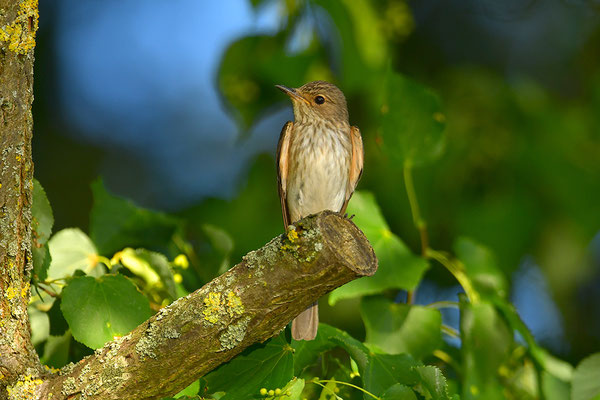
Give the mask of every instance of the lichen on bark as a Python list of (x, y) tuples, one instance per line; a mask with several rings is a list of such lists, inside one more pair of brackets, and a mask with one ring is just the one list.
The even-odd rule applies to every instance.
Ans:
[(16, 1), (12, 0), (0, 0), (0, 96), (0, 223), (0, 378), (0, 398), (9, 396), (8, 388), (14, 394), (16, 389), (29, 390), (38, 384), (38, 377), (44, 373), (30, 339), (27, 309), (30, 292), (29, 283), (32, 266), (31, 247), (32, 233), (31, 203), (32, 199), (33, 165), (31, 157), (32, 120), (31, 107), (33, 100), (33, 51), (35, 31), (37, 27), (37, 1), (31, 0)]

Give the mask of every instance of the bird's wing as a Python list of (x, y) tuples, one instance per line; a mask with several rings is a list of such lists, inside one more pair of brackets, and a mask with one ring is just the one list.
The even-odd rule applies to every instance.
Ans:
[(350, 130), (350, 136), (352, 148), (351, 155), (348, 184), (346, 191), (346, 198), (340, 213), (344, 214), (346, 210), (349, 201), (362, 174), (364, 157), (363, 146), (360, 130), (356, 126), (352, 126)]
[(283, 126), (279, 139), (276, 158), (277, 164), (278, 188), (281, 205), (284, 224), (285, 228), (290, 224), (290, 217), (287, 208), (287, 184), (289, 152), (289, 147), (291, 140), (293, 126), (293, 122), (289, 121)]

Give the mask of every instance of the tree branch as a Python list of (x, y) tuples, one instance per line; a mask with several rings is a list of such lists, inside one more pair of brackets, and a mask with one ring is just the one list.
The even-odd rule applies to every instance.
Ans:
[(376, 271), (377, 261), (372, 248), (363, 234), (352, 222), (332, 212), (324, 212), (301, 220), (284, 235), (279, 236), (260, 249), (247, 254), (239, 264), (193, 293), (176, 301), (163, 309), (126, 336), (109, 343), (75, 365), (71, 364), (55, 375), (48, 376), (36, 389), (41, 399), (155, 399), (175, 393), (255, 343), (262, 342), (278, 333), (297, 315), (324, 294), (358, 277), (372, 275)]

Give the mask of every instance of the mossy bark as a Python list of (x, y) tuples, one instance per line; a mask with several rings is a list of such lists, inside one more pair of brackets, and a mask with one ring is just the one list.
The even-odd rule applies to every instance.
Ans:
[(35, 38), (36, 18), (29, 19), (27, 15), (34, 3), (30, 1), (25, 4), (12, 0), (0, 0), (0, 276), (0, 398), (8, 398), (7, 386), (26, 376), (38, 375), (42, 368), (31, 342), (27, 310), (30, 289), (29, 283), (32, 266), (31, 249), (31, 211), (33, 168), (31, 156), (32, 121), (31, 108), (33, 100), (33, 46), (31, 40), (26, 46), (22, 40)]
[(363, 234), (352, 222), (332, 212), (325, 212), (307, 218), (292, 226), (286, 235), (279, 236), (260, 249), (246, 255), (241, 263), (195, 292), (166, 307), (126, 336), (110, 343), (76, 364), (65, 367), (58, 375), (47, 378), (40, 386), (40, 398), (65, 399), (157, 399), (177, 392), (208, 372), (230, 359), (252, 344), (263, 341), (279, 333), (297, 315), (324, 294), (358, 277), (371, 275), (376, 271), (377, 261), (372, 248)]

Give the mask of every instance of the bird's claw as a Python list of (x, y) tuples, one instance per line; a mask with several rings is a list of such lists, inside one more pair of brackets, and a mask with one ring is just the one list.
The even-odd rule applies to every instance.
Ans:
[(348, 213), (346, 213), (342, 216), (346, 219), (351, 220), (354, 218), (355, 214), (353, 214), (350, 216), (348, 216)]

